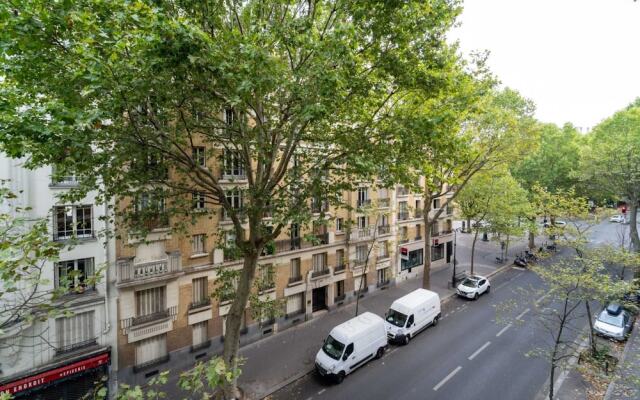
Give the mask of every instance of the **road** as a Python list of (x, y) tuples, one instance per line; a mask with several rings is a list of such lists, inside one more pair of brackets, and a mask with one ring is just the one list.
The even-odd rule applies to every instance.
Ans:
[[(443, 318), (438, 326), (429, 328), (412, 340), (408, 346), (391, 346), (383, 358), (371, 362), (349, 375), (340, 386), (327, 381), (312, 373), (273, 394), (272, 399), (396, 399), (400, 400), (419, 399), (533, 399), (548, 378), (548, 363), (542, 359), (525, 356), (528, 351), (545, 345), (548, 335), (532, 317), (533, 302), (539, 299), (531, 298), (518, 288), (528, 288), (531, 294), (543, 287), (539, 278), (530, 271), (513, 268), (493, 278), (491, 293), (483, 296), (476, 302), (455, 298), (443, 305)], [(605, 222), (593, 228), (591, 236), (594, 243), (616, 242), (618, 226)], [(511, 303), (518, 304), (511, 312), (511, 317), (519, 317), (518, 322), (506, 325), (496, 322), (496, 306)]]

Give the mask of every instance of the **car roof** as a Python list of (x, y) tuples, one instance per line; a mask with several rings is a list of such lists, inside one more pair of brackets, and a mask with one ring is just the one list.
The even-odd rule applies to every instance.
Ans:
[(478, 275), (471, 275), (466, 278), (468, 278), (472, 280), (477, 280), (486, 279), (485, 277)]
[(611, 315), (617, 316), (618, 315), (622, 312), (622, 308), (620, 304), (614, 303), (610, 303), (606, 308), (607, 313)]

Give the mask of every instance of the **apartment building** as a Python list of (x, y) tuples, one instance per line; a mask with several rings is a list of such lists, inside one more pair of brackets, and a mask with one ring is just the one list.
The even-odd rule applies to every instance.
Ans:
[[(77, 184), (76, 176), (58, 176), (54, 168), (48, 167), (30, 170), (23, 167), (23, 160), (12, 159), (0, 154), (0, 179), (8, 180), (7, 185), (19, 197), (13, 201), (13, 206), (30, 207), (29, 216), (35, 218), (48, 218), (50, 222), (51, 239), (65, 244), (76, 243), (71, 247), (64, 247), (57, 262), (46, 263), (43, 268), (43, 283), (39, 289), (44, 294), (61, 285), (69, 285), (70, 292), (55, 306), (68, 311), (64, 316), (58, 316), (41, 321), (14, 320), (0, 332), (0, 392), (7, 392), (19, 399), (76, 399), (94, 387), (96, 382), (109, 377), (112, 345), (115, 341), (115, 313), (111, 315), (108, 289), (109, 271), (109, 259), (115, 256), (113, 244), (100, 235), (105, 229), (105, 206), (97, 203), (93, 193), (76, 203), (65, 203), (57, 196)], [(90, 278), (99, 272), (102, 276), (94, 285)]]
[[(261, 285), (258, 289), (260, 298), (281, 300), (282, 313), (255, 317), (248, 309), (244, 315), (241, 343), (246, 344), (314, 317), (325, 310), (341, 306), (364, 294), (417, 275), (424, 267), (424, 228), (419, 198), (401, 188), (383, 189), (364, 183), (356, 191), (344, 193), (344, 199), (353, 209), (334, 209), (319, 198), (308, 205), (315, 216), (327, 218), (331, 224), (311, 224), (306, 227), (290, 224), (274, 242), (268, 244), (258, 262)], [(232, 243), (235, 238), (230, 219), (223, 212), (204, 213), (184, 234), (171, 231), (169, 220), (159, 217), (148, 226), (150, 233), (142, 239), (131, 232), (122, 232), (116, 244), (116, 277), (113, 290), (118, 292), (117, 374), (120, 383), (140, 384), (164, 369), (179, 370), (189, 368), (195, 361), (221, 352), (225, 333), (225, 319), (231, 303), (224, 295), (219, 299), (210, 297), (221, 269), (240, 269), (243, 263), (232, 250), (219, 244)], [(244, 200), (237, 188), (246, 183), (246, 175), (240, 163), (234, 162), (233, 155), (211, 158), (195, 156), (209, 149), (193, 147), (194, 159), (217, 160), (208, 166), (229, 189), (227, 200), (241, 210)], [(433, 235), (433, 259), (436, 265), (448, 262), (451, 252), (451, 206), (450, 213), (444, 213)], [(164, 204), (144, 195), (136, 200), (136, 208), (154, 207), (161, 210)], [(194, 194), (193, 212), (210, 207), (198, 194)], [(437, 199), (434, 208), (447, 207), (446, 199)], [(263, 218), (268, 225), (271, 216), (266, 214)], [(399, 256), (405, 250), (407, 257)]]

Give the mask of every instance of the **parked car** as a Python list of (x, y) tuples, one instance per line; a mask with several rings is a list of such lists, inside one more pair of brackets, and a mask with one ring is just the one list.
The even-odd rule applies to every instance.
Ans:
[(626, 339), (632, 328), (634, 320), (633, 316), (628, 312), (619, 304), (615, 303), (611, 303), (600, 312), (596, 317), (594, 325), (594, 330), (598, 335), (612, 339), (621, 341)]
[(476, 299), (482, 294), (490, 292), (490, 284), (489, 280), (485, 277), (477, 275), (471, 275), (463, 280), (457, 287), (457, 292), (458, 296), (467, 298)]
[(625, 219), (623, 215), (617, 214), (611, 217), (609, 221), (612, 222), (620, 223), (624, 223)]
[[(566, 226), (566, 222), (562, 220), (556, 220), (554, 223), (555, 228), (556, 227), (560, 227), (561, 228)], [(543, 227), (547, 228), (551, 226), (551, 223), (548, 221), (543, 223)]]
[(436, 326), (441, 315), (440, 299), (438, 293), (424, 289), (418, 289), (394, 301), (391, 306), (385, 317), (385, 325), (389, 341), (402, 343), (406, 345), (418, 333), (429, 326)]
[(368, 311), (333, 328), (316, 355), (315, 364), (316, 370), (321, 376), (332, 377), (340, 384), (345, 376), (372, 359), (382, 357), (388, 344), (384, 320), (379, 316)]

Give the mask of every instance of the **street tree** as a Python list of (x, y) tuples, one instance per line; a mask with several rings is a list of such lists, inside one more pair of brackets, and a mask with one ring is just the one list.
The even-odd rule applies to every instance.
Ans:
[(597, 125), (587, 137), (587, 144), (582, 152), (581, 177), (584, 186), (596, 193), (600, 193), (602, 197), (625, 200), (628, 205), (628, 216), (630, 224), (630, 239), (635, 252), (640, 252), (640, 239), (638, 235), (637, 222), (638, 203), (640, 199), (640, 171), (638, 167), (640, 163), (640, 106), (636, 102)]
[(471, 178), (459, 194), (456, 200), (462, 216), (467, 219), (475, 221), (472, 228), (474, 234), (471, 249), (471, 255), (470, 274), (474, 273), (475, 250), (479, 232), (490, 230), (496, 234), (515, 235), (520, 231), (517, 222), (520, 215), (526, 211), (526, 194), (504, 166), (500, 166), (492, 170), (482, 171)]
[(425, 246), (423, 287), (430, 288), (431, 250), (431, 229), (447, 207), (435, 207), (434, 200), (447, 197), (447, 202), (452, 203), (474, 175), (483, 170), (489, 170), (518, 158), (534, 144), (537, 131), (533, 116), (534, 104), (512, 89), (498, 90), (494, 88), (492, 79), (483, 67), (484, 59), (479, 59), (472, 70), (459, 79), (455, 90), (448, 97), (424, 100), (418, 96), (402, 105), (394, 124), (404, 134), (395, 142), (394, 151), (398, 151), (394, 168), (402, 171), (397, 178), (415, 192), (422, 194)]
[[(114, 199), (117, 222), (143, 235), (159, 224), (170, 225), (175, 231), (217, 212), (232, 222), (232, 247), (243, 260), (226, 324), (223, 359), (229, 371), (237, 368), (241, 320), (251, 293), (260, 253), (291, 224), (326, 223), (326, 203), (341, 207), (343, 191), (352, 189), (356, 180), (364, 181), (382, 173), (379, 167), (402, 134), (381, 129), (407, 92), (420, 88), (424, 101), (443, 94), (450, 85), (449, 72), (457, 62), (444, 37), (460, 10), (457, 1), (359, 2), (320, 1), (168, 2), (82, 0), (75, 2), (22, 1), (0, 4), (1, 75), (0, 90), (0, 149), (14, 157), (29, 155), (29, 166), (56, 164), (82, 178), (77, 188), (68, 193), (71, 200), (99, 187), (99, 199)], [(225, 383), (224, 398), (238, 397), (236, 375)], [(222, 182), (225, 167), (247, 179)], [(205, 212), (194, 213), (193, 202), (205, 203)], [(272, 217), (269, 224), (262, 217), (268, 212)], [(484, 145), (493, 148), (489, 139)]]

